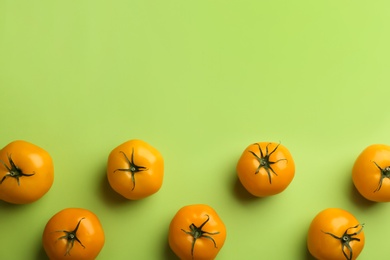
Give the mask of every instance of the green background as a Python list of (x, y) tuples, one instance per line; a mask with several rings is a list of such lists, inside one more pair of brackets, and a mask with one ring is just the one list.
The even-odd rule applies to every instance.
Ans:
[[(169, 222), (178, 209), (186, 204), (205, 203), (213, 207), (225, 222), (229, 234), (217, 259), (311, 259), (306, 248), (306, 233), (311, 220), (321, 210), (328, 207), (340, 207), (349, 211), (365, 224), (366, 245), (359, 259), (385, 259), (389, 254), (389, 222), (390, 206), (385, 203), (371, 203), (362, 198), (354, 188), (351, 179), (351, 169), (355, 159), (366, 146), (375, 143), (390, 144), (389, 96), (390, 92), (390, 2), (386, 0), (367, 1), (337, 0), (320, 1), (256, 0), (137, 1), (133, 0), (91, 1), (34, 1), (0, 0), (0, 63), (1, 119), (0, 142), (1, 147), (18, 138), (37, 144), (51, 153), (55, 166), (55, 181), (50, 191), (40, 201), (27, 205), (11, 205), (0, 201), (0, 259), (46, 259), (41, 244), (41, 234), (48, 219), (59, 210), (68, 207), (84, 207), (96, 213), (102, 222), (106, 235), (106, 244), (97, 259), (176, 259), (166, 243)], [(156, 147), (165, 158), (165, 176), (163, 186), (157, 194), (140, 201), (127, 201), (111, 190), (104, 174), (109, 151), (123, 142), (134, 138), (141, 139)], [(249, 195), (237, 180), (235, 167), (239, 157), (248, 144), (259, 141), (281, 142), (292, 152), (296, 165), (296, 177), (284, 193), (269, 198), (255, 198)]]

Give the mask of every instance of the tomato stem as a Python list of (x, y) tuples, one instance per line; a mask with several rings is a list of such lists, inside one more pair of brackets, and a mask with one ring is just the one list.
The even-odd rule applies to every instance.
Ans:
[(373, 162), (380, 171), (381, 175), (378, 186), (374, 191), (375, 192), (379, 191), (381, 189), (384, 178), (390, 178), (390, 166), (384, 167), (386, 168), (381, 168), (374, 160)]
[(287, 161), (287, 159), (283, 158), (276, 161), (270, 161), (270, 157), (278, 148), (280, 144), (279, 144), (269, 153), (268, 149), (269, 143), (266, 146), (265, 155), (263, 152), (259, 144), (255, 143), (254, 145), (257, 145), (259, 150), (259, 155), (252, 151), (248, 151), (258, 160), (259, 164), (259, 165), (255, 173), (256, 174), (258, 174), (261, 168), (265, 169), (268, 175), (270, 185), (271, 183), (272, 185), (271, 172), (276, 176), (278, 176), (277, 174), (272, 167), (272, 165), (284, 160)]
[(211, 235), (215, 235), (221, 233), (219, 232), (211, 232), (203, 231), (202, 229), (204, 226), (209, 220), (209, 215), (206, 214), (207, 218), (198, 228), (193, 222), (190, 226), (189, 225), (190, 231), (187, 231), (183, 229), (180, 230), (193, 237), (191, 248), (191, 252), (192, 260), (194, 257), (194, 249), (197, 239), (201, 238), (205, 238), (211, 240), (213, 243), (215, 248), (217, 248), (216, 242), (215, 241), (211, 236)]
[(20, 185), (20, 177), (24, 176), (27, 177), (32, 176), (36, 173), (34, 172), (30, 174), (24, 173), (23, 172), (19, 167), (17, 167), (12, 159), (10, 154), (8, 155), (8, 159), (10, 166), (10, 168), (7, 164), (0, 160), (0, 161), (6, 169), (7, 169), (8, 173), (6, 173), (0, 181), (0, 183), (1, 185), (4, 181), (6, 179), (9, 177), (15, 178), (17, 181), (19, 187)]
[[(356, 226), (348, 228), (341, 237), (339, 237), (329, 232), (327, 232), (321, 231), (331, 236), (336, 239), (340, 240), (340, 241), (342, 245), (342, 252), (346, 259), (348, 260), (352, 260), (353, 255), (353, 251), (350, 245), (350, 242), (353, 241), (360, 241), (360, 239), (355, 237), (353, 237), (357, 235), (363, 230), (364, 224), (360, 225), (361, 224), (357, 224)], [(351, 229), (355, 229), (359, 227), (360, 226), (362, 227), (357, 231), (353, 233), (349, 234), (348, 231)], [(347, 249), (349, 253), (348, 256), (345, 249)]]
[(65, 257), (67, 255), (70, 255), (70, 252), (74, 245), (74, 242), (77, 241), (84, 249), (85, 247), (82, 243), (77, 237), (77, 234), (76, 234), (82, 220), (85, 219), (84, 217), (80, 219), (75, 228), (73, 231), (61, 230), (55, 231), (58, 232), (64, 232), (65, 234), (65, 235), (58, 238), (57, 240), (64, 239), (67, 241), (67, 248), (65, 253)]
[(134, 148), (132, 148), (132, 153), (130, 159), (127, 156), (123, 151), (120, 151), (124, 156), (129, 166), (129, 168), (117, 169), (113, 172), (119, 171), (130, 172), (132, 178), (132, 182), (133, 186), (132, 190), (134, 190), (135, 186), (135, 173), (148, 170), (147, 169), (147, 168), (143, 166), (139, 166), (134, 163)]

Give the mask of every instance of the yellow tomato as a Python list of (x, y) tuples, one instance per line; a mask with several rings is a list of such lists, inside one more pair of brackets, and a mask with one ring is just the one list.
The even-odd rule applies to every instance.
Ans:
[(182, 260), (211, 260), (215, 258), (223, 246), (226, 238), (226, 227), (214, 209), (207, 205), (201, 204), (197, 204), (195, 205), (189, 205), (182, 208), (176, 213), (171, 222), (169, 228), (169, 234), (168, 239), (170, 247), (175, 254)]
[(353, 260), (357, 258), (363, 249), (365, 242), (365, 238), (363, 230), (363, 224), (360, 224), (356, 218), (350, 213), (342, 209), (334, 208), (329, 208), (318, 213), (312, 221), (309, 228), (307, 240), (308, 251), (317, 259), (322, 260)]
[(105, 239), (103, 228), (97, 216), (92, 212), (88, 210), (80, 208), (67, 208), (55, 214), (47, 223), (43, 232), (42, 240), (44, 249), (50, 260), (93, 260), (97, 257), (104, 245)]
[(113, 149), (109, 155), (107, 169), (107, 175), (110, 186), (118, 193), (127, 199), (136, 200), (144, 198), (157, 192), (161, 188), (164, 174), (164, 161), (162, 156), (159, 151), (147, 143), (141, 140), (130, 140)]
[(363, 150), (356, 160), (352, 170), (352, 177), (354, 185), (361, 195), (367, 199), (376, 202), (390, 202), (390, 146), (381, 144), (375, 144), (369, 146)]
[(295, 174), (295, 163), (290, 153), (287, 148), (280, 144), (269, 142), (258, 142), (247, 147), (242, 154), (237, 164), (236, 168), (239, 180), (249, 193), (255, 196), (260, 197), (268, 196), (278, 194), (287, 188), (293, 179)]
[(33, 202), (39, 199), (49, 191), (54, 181), (54, 168), (52, 159), (49, 153), (43, 149), (29, 142), (19, 140), (10, 143), (0, 150), (0, 199), (10, 203), (19, 204), (24, 204)]

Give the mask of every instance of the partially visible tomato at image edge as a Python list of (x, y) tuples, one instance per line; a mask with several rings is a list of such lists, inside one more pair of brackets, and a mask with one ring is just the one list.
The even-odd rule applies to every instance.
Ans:
[(365, 148), (358, 156), (353, 166), (352, 173), (352, 179), (356, 188), (361, 195), (367, 199), (376, 202), (390, 202), (390, 146), (382, 144), (373, 144)]
[(49, 153), (42, 148), (34, 144), (22, 140), (18, 140), (10, 143), (0, 150), (0, 200), (16, 204), (24, 204), (33, 202), (39, 199), (49, 191), (54, 181), (54, 170), (53, 161)]
[(328, 208), (319, 212), (313, 219), (309, 227), (307, 238), (307, 247), (312, 256), (321, 260), (354, 260), (359, 256), (365, 245), (365, 236), (363, 230), (364, 224), (359, 222), (351, 213), (343, 209), (335, 208)]
[(93, 260), (98, 256), (104, 245), (105, 241), (104, 231), (100, 221), (96, 215), (89, 210), (81, 208), (67, 208), (58, 212), (50, 218), (45, 227), (43, 232), (42, 239), (43, 247), (48, 257), (52, 260)]
[(182, 207), (174, 216), (170, 224), (168, 238), (169, 245), (173, 252), (182, 260), (211, 260), (215, 258), (223, 246), (226, 238), (226, 227), (222, 220), (213, 208), (204, 204), (195, 204)]
[(259, 142), (250, 145), (245, 149), (238, 161), (236, 169), (239, 180), (246, 190), (253, 195), (259, 197), (263, 197), (277, 194), (285, 190), (289, 186), (295, 175), (295, 164), (291, 154), (287, 148), (280, 143), (268, 142)]

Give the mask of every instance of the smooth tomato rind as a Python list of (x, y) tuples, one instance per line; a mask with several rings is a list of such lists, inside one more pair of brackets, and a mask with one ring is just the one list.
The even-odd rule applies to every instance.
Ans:
[[(170, 223), (168, 239), (169, 245), (173, 252), (182, 260), (211, 260), (215, 258), (225, 243), (226, 235), (226, 229), (225, 225), (215, 210), (210, 206), (203, 204), (196, 204), (182, 207), (175, 215)], [(193, 234), (204, 234), (201, 236), (197, 237)]]
[(307, 247), (311, 255), (317, 259), (326, 260), (353, 260), (357, 258), (363, 249), (365, 244), (365, 237), (362, 224), (349, 212), (343, 209), (335, 208), (328, 208), (318, 213), (313, 219), (309, 227), (307, 238)]
[(27, 141), (18, 140), (10, 143), (0, 150), (0, 199), (7, 202), (15, 204), (25, 204), (35, 202), (46, 194), (50, 189), (54, 181), (54, 167), (52, 157), (47, 151), (40, 147)]
[(360, 153), (355, 162), (352, 169), (352, 178), (354, 185), (360, 194), (367, 199), (374, 202), (390, 202), (390, 146), (382, 144), (374, 144), (367, 147)]
[[(104, 245), (105, 241), (104, 231), (100, 221), (94, 213), (86, 209), (80, 208), (66, 208), (53, 215), (47, 223), (43, 232), (42, 239), (43, 247), (48, 257), (52, 260), (93, 260), (98, 256)], [(74, 236), (73, 240), (70, 236)]]
[(138, 200), (152, 195), (159, 191), (163, 183), (164, 171), (164, 160), (160, 152), (155, 148), (149, 144), (141, 140), (134, 139), (123, 143), (112, 150), (108, 157), (107, 170), (107, 175), (108, 181), (113, 190), (127, 199), (132, 200)]
[(289, 186), (293, 179), (295, 174), (295, 164), (292, 155), (286, 147), (280, 144), (272, 142), (259, 142), (250, 145), (244, 150), (237, 164), (236, 169), (238, 177), (241, 183), (248, 192), (257, 197), (262, 197), (274, 195), (282, 192)]

